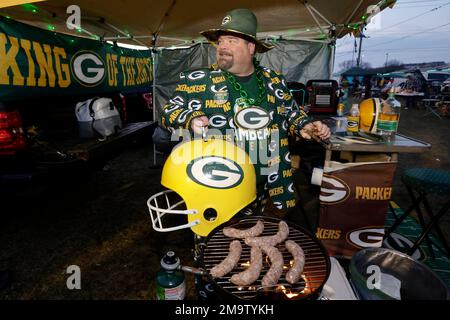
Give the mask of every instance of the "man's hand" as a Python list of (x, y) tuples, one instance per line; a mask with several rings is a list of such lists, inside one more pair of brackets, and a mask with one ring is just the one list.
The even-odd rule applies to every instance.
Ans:
[(320, 121), (314, 121), (316, 122), (309, 123), (304, 126), (300, 131), (301, 136), (306, 139), (312, 139), (313, 134), (314, 135), (318, 137), (323, 140), (324, 140), (328, 139), (331, 135), (331, 133), (329, 127)]
[(192, 118), (191, 124), (191, 128), (193, 132), (199, 135), (203, 134), (202, 133), (202, 128), (204, 127), (206, 132), (209, 122), (209, 121), (207, 117), (205, 116), (201, 116), (193, 119)]

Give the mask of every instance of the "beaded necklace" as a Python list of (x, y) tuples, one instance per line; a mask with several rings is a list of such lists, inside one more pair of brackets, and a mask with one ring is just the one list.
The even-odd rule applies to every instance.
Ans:
[(239, 92), (241, 98), (250, 106), (254, 105), (258, 106), (262, 103), (266, 96), (266, 91), (263, 78), (262, 69), (259, 65), (258, 61), (254, 60), (254, 64), (256, 72), (256, 76), (258, 85), (258, 99), (249, 98), (247, 93), (239, 82), (237, 82), (235, 76), (227, 71), (223, 71), (226, 77), (237, 92)]

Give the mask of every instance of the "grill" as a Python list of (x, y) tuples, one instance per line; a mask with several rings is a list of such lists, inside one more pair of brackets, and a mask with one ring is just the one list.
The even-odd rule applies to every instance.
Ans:
[[(211, 281), (219, 293), (243, 300), (273, 298), (296, 300), (310, 298), (318, 298), (324, 284), (328, 278), (330, 271), (330, 263), (328, 255), (322, 244), (305, 229), (288, 222), (289, 228), (289, 239), (294, 241), (301, 246), (305, 254), (305, 264), (301, 279), (298, 283), (290, 284), (286, 281), (285, 276), (293, 259), (292, 255), (288, 252), (283, 243), (278, 244), (277, 247), (283, 255), (284, 262), (283, 273), (277, 285), (269, 288), (261, 286), (261, 281), (270, 267), (270, 260), (263, 254), (263, 269), (258, 279), (249, 286), (237, 286), (230, 282), (231, 275), (244, 271), (249, 265), (251, 248), (245, 244), (244, 239), (239, 239), (242, 246), (242, 253), (238, 264), (231, 272), (223, 277), (214, 279), (209, 275)], [(266, 217), (256, 217), (236, 220), (232, 220), (212, 231), (201, 248), (200, 262), (203, 268), (209, 272), (214, 266), (218, 264), (228, 255), (230, 241), (236, 240), (223, 235), (223, 228), (228, 226), (243, 229), (249, 228), (255, 225), (258, 220), (262, 220), (264, 224), (264, 232), (259, 236), (268, 236), (276, 234), (278, 230), (279, 219)]]

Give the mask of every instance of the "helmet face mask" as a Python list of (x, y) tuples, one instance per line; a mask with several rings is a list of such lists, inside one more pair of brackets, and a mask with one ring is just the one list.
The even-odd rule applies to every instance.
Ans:
[[(176, 207), (167, 199), (167, 190), (154, 195), (147, 201), (154, 229), (158, 231), (170, 231), (188, 228), (200, 236), (207, 236), (213, 229), (232, 218), (234, 215), (254, 201), (256, 197), (256, 179), (254, 167), (245, 151), (233, 144), (226, 141), (216, 139), (206, 141), (199, 139), (180, 144), (174, 149), (164, 164), (161, 181), (163, 186), (176, 193), (184, 200), (187, 210), (174, 209), (181, 204), (178, 202)], [(188, 222), (174, 227), (164, 227), (163, 222), (165, 214), (186, 214)], [(161, 208), (158, 204), (165, 204), (165, 208)]]

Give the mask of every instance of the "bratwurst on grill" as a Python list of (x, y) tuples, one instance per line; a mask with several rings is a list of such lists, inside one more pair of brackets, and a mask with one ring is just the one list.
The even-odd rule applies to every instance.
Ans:
[(285, 243), (286, 248), (291, 254), (294, 258), (293, 264), (289, 270), (286, 274), (286, 279), (289, 283), (294, 284), (299, 280), (305, 264), (305, 257), (304, 252), (300, 246), (295, 242), (291, 240), (287, 240)]
[(261, 272), (263, 264), (262, 261), (262, 252), (260, 248), (254, 245), (251, 249), (251, 253), (250, 266), (244, 271), (233, 275), (230, 280), (234, 285), (244, 286), (252, 284), (253, 282), (257, 280)]
[(229, 252), (226, 258), (219, 264), (215, 266), (210, 270), (210, 274), (211, 274), (213, 278), (222, 277), (230, 272), (237, 264), (240, 258), (242, 250), (241, 244), (239, 240), (235, 240), (230, 243)]
[(262, 286), (273, 286), (277, 284), (280, 277), (281, 277), (283, 270), (283, 263), (284, 265), (283, 257), (280, 251), (276, 248), (272, 246), (266, 246), (261, 248), (268, 256), (270, 260), (271, 264), (270, 268), (264, 276), (261, 282)]
[(224, 235), (228, 237), (235, 238), (242, 238), (255, 237), (259, 235), (263, 232), (264, 228), (264, 222), (260, 220), (259, 219), (255, 226), (252, 227), (247, 229), (240, 229), (229, 227), (225, 227), (223, 230)]
[(267, 246), (274, 246), (286, 240), (289, 234), (289, 228), (286, 222), (280, 220), (279, 225), (278, 232), (274, 235), (270, 236), (256, 237), (250, 237), (245, 239), (245, 243), (250, 246), (255, 246), (255, 245), (260, 247)]

